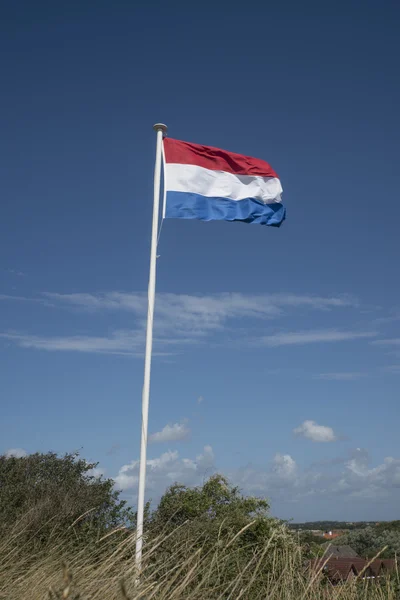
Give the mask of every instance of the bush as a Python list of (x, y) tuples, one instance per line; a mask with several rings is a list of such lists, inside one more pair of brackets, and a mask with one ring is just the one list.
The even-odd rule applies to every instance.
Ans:
[[(372, 558), (379, 553), (380, 558), (393, 558), (400, 555), (400, 532), (394, 528), (386, 530), (382, 526), (376, 527), (367, 527), (366, 529), (353, 531), (340, 538), (340, 544), (349, 544), (362, 558)], [(386, 550), (382, 551), (387, 546)]]
[[(192, 575), (190, 588), (199, 586), (205, 571), (212, 574), (201, 584), (205, 595), (208, 588), (213, 591), (230, 589), (240, 576), (242, 586), (247, 586), (249, 593), (257, 594), (268, 581), (273, 562), (279, 561), (283, 554), (291, 553), (291, 559), (296, 561), (301, 571), (298, 549), (294, 538), (284, 523), (271, 517), (268, 512), (269, 506), (266, 500), (254, 497), (244, 497), (236, 487), (231, 486), (225, 478), (220, 475), (212, 476), (202, 487), (190, 488), (175, 484), (163, 496), (158, 507), (150, 517), (147, 529), (147, 544), (151, 546), (152, 541), (161, 535), (166, 539), (158, 543), (157, 549), (150, 557), (146, 567), (149, 573), (153, 562), (157, 567), (157, 578), (162, 577), (178, 562), (185, 566), (177, 579), (183, 581), (197, 562), (203, 566), (196, 569), (197, 576)], [(219, 569), (213, 569), (212, 565), (216, 560), (219, 564)], [(194, 562), (187, 560), (193, 556)]]
[(114, 528), (130, 524), (134, 521), (132, 513), (119, 498), (119, 493), (113, 489), (113, 480), (93, 475), (92, 471), (98, 465), (89, 463), (77, 454), (67, 454), (61, 457), (51, 452), (44, 454), (39, 453), (20, 458), (0, 456), (0, 533), (3, 537), (11, 532), (17, 536), (21, 548), (39, 550), (62, 536), (77, 544), (85, 544), (98, 538)]

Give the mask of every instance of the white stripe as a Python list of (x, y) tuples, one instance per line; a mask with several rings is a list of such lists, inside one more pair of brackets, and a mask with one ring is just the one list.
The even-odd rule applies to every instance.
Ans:
[(166, 176), (167, 190), (199, 194), (208, 197), (220, 197), (238, 201), (247, 198), (254, 198), (265, 203), (281, 202), (282, 187), (279, 178), (232, 174), (224, 171), (215, 171), (194, 165), (184, 164), (166, 163)]
[(162, 215), (162, 219), (165, 219), (166, 211), (166, 204), (167, 184), (167, 180), (166, 161), (165, 157), (164, 142), (162, 145), (162, 155), (163, 173), (164, 181), (163, 200)]

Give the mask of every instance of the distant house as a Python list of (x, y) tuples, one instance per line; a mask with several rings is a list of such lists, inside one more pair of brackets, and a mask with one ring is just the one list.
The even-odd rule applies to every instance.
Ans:
[(323, 537), (327, 540), (332, 540), (340, 536), (340, 535), (344, 535), (342, 531), (326, 531), (328, 532), (324, 532)]
[(329, 558), (324, 557), (310, 561), (309, 568), (313, 573), (317, 572), (327, 577), (332, 584), (336, 585), (355, 577), (362, 579), (375, 579), (386, 575), (396, 570), (396, 559), (376, 559), (371, 562), (365, 559), (357, 557), (340, 558), (332, 556), (327, 557)]
[(332, 557), (339, 558), (359, 558), (359, 555), (348, 545), (335, 545), (329, 542), (324, 543), (320, 546), (324, 551), (324, 558)]

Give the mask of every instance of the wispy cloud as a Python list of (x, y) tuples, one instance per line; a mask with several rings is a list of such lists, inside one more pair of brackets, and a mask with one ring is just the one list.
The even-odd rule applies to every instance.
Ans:
[(400, 346), (400, 338), (392, 338), (390, 339), (382, 339), (371, 342), (372, 344), (377, 345), (392, 347), (396, 347)]
[[(75, 335), (71, 336), (42, 336), (10, 332), (0, 333), (0, 338), (8, 340), (23, 348), (34, 348), (39, 350), (56, 351), (71, 351), (88, 353), (130, 355), (142, 358), (144, 345), (144, 328), (136, 330), (117, 330), (106, 336)], [(371, 337), (377, 334), (370, 332), (355, 332), (331, 330), (321, 331), (309, 331), (279, 333), (261, 337), (252, 342), (252, 344), (273, 347), (319, 343), (347, 341)], [(154, 356), (170, 356), (176, 353), (172, 348), (184, 344), (197, 344), (203, 341), (193, 330), (190, 338), (188, 332), (176, 330), (172, 332), (168, 329), (168, 331), (158, 332), (154, 339), (155, 345)], [(317, 377), (324, 379), (348, 379), (355, 378), (355, 374), (335, 373), (337, 374), (323, 374)]]
[[(156, 297), (155, 326), (154, 332), (156, 353), (165, 355), (172, 353), (164, 350), (183, 344), (198, 344), (223, 330), (229, 330), (234, 321), (233, 335), (237, 334), (237, 319), (247, 319), (250, 328), (255, 327), (251, 320), (268, 320), (282, 316), (285, 312), (296, 309), (325, 311), (333, 309), (358, 306), (358, 301), (350, 296), (337, 296), (326, 297), (310, 295), (276, 294), (249, 295), (238, 293), (224, 293), (204, 295), (198, 294), (193, 295), (162, 293)], [(125, 354), (142, 356), (147, 310), (147, 298), (145, 293), (128, 293), (114, 291), (105, 293), (81, 293), (63, 294), (46, 292), (39, 297), (32, 298), (6, 295), (0, 296), (0, 300), (9, 300), (40, 303), (53, 308), (58, 308), (95, 313), (107, 311), (130, 311), (136, 316), (136, 328), (132, 330), (116, 330), (104, 336), (77, 335), (63, 336), (45, 336), (11, 331), (0, 334), (0, 336), (22, 347), (53, 351), (65, 351), (92, 352), (102, 354)], [(305, 340), (305, 334), (280, 334), (263, 338), (262, 342), (267, 345), (281, 345), (291, 343), (309, 343), (316, 340)], [(342, 334), (343, 339), (348, 339), (350, 333)], [(339, 333), (329, 332), (331, 337)], [(303, 342), (298, 338), (303, 335)], [(329, 333), (323, 332), (326, 337)]]
[(161, 431), (153, 433), (149, 437), (149, 442), (154, 443), (160, 443), (176, 441), (182, 441), (188, 439), (191, 430), (187, 427), (186, 423), (182, 422), (183, 423), (167, 424)]
[[(155, 320), (155, 331), (158, 336), (172, 340), (177, 339), (196, 340), (229, 327), (229, 322), (239, 319), (255, 320), (267, 320), (281, 316), (288, 310), (301, 309), (325, 311), (331, 309), (358, 306), (358, 301), (350, 296), (324, 297), (309, 295), (283, 294), (270, 294), (256, 295), (236, 293), (222, 293), (209, 295), (160, 293), (156, 297)], [(134, 313), (143, 329), (147, 313), (147, 296), (143, 293), (110, 292), (97, 294), (81, 293), (67, 294), (45, 293), (44, 298), (58, 306), (93, 312), (104, 311), (129, 311)]]
[(329, 329), (325, 330), (315, 330), (288, 332), (283, 332), (261, 337), (258, 342), (269, 347), (274, 347), (292, 345), (301, 345), (315, 343), (340, 342), (373, 337), (377, 335), (376, 332), (370, 332), (348, 331), (333, 329)]
[(388, 373), (399, 374), (400, 374), (400, 364), (395, 364), (393, 365), (389, 365), (384, 367), (383, 366), (381, 370)]
[(0, 337), (11, 341), (23, 348), (33, 348), (41, 350), (54, 351), (70, 351), (106, 354), (133, 355), (142, 355), (143, 343), (143, 337), (142, 333), (121, 330), (115, 332), (108, 337), (94, 336), (75, 336), (53, 337), (45, 337), (12, 333), (1, 333)]
[(19, 302), (35, 303), (44, 305), (48, 306), (52, 306), (52, 304), (45, 298), (36, 298), (14, 295), (4, 294), (0, 294), (0, 301)]
[(112, 292), (92, 294), (94, 293), (78, 293), (62, 294), (58, 293), (44, 292), (42, 296), (51, 300), (56, 306), (60, 306), (77, 308), (88, 311), (113, 310), (125, 310), (142, 313), (146, 308), (146, 304), (147, 298), (145, 293), (127, 293), (112, 291)]
[(15, 269), (8, 268), (4, 270), (11, 275), (19, 276), (17, 277), (22, 277), (26, 276), (26, 273), (23, 272)]
[[(273, 294), (261, 294), (257, 295), (226, 292), (212, 295), (196, 294), (196, 295), (161, 293), (157, 294), (157, 310), (162, 316), (175, 318), (182, 313), (191, 315), (195, 318), (203, 317), (215, 324), (227, 318), (242, 316), (258, 318), (273, 317), (282, 313), (285, 307), (299, 308), (303, 307), (315, 310), (327, 310), (335, 308), (352, 307), (359, 307), (359, 301), (350, 295), (326, 297), (283, 293)], [(61, 305), (77, 307), (84, 310), (127, 310), (142, 314), (147, 310), (147, 296), (143, 293), (128, 293), (114, 291), (103, 293), (74, 293), (70, 294), (44, 293), (44, 296)]]
[(381, 317), (374, 319), (373, 323), (377, 325), (385, 324), (394, 322), (400, 320), (400, 312), (397, 308), (393, 310), (391, 310), (389, 315), (385, 317)]
[(350, 381), (359, 379), (367, 376), (367, 373), (361, 372), (332, 372), (330, 373), (321, 373), (314, 376), (315, 379), (325, 380), (340, 381)]
[(332, 428), (327, 426), (319, 425), (313, 420), (306, 420), (298, 427), (293, 430), (294, 434), (300, 437), (303, 437), (310, 440), (314, 442), (333, 442), (337, 440), (337, 437), (334, 432)]

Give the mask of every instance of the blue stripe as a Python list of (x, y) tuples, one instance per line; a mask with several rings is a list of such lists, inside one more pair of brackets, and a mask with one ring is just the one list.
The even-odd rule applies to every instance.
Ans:
[(168, 191), (166, 201), (166, 218), (196, 219), (204, 221), (217, 220), (240, 221), (279, 227), (285, 218), (286, 210), (284, 206), (280, 203), (265, 204), (253, 198), (248, 198), (237, 201), (218, 197), (208, 197), (193, 193), (172, 191)]

